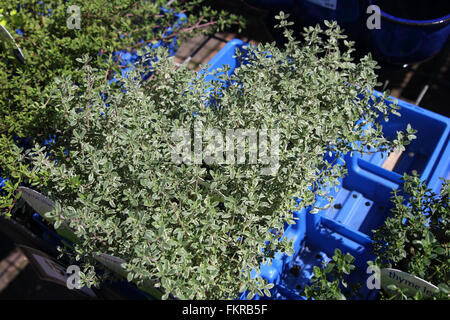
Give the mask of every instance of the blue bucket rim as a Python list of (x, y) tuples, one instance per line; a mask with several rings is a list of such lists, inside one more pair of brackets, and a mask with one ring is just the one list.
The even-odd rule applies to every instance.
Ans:
[[(401, 24), (405, 24), (415, 26), (434, 26), (436, 25), (448, 23), (450, 20), (450, 14), (445, 15), (445, 16), (433, 19), (421, 20), (406, 19), (394, 16), (384, 11), (380, 8), (380, 12), (382, 17), (383, 18), (390, 21)], [(370, 0), (369, 1), (372, 6), (373, 2), (374, 1)]]

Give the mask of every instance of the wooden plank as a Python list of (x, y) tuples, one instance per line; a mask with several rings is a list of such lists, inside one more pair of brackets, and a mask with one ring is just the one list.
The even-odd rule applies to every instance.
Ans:
[(396, 150), (393, 151), (395, 152), (391, 152), (384, 163), (383, 162), (382, 168), (387, 169), (385, 170), (393, 171), (396, 165), (403, 153), (404, 152), (399, 152)]
[[(214, 38), (210, 38), (204, 45), (203, 42), (209, 37), (203, 35), (199, 35), (199, 36), (189, 39), (182, 43), (176, 53), (174, 61), (177, 64), (181, 64), (187, 59), (189, 59), (189, 67), (194, 70), (199, 71), (200, 65), (208, 63), (217, 53), (219, 51), (226, 45), (226, 42)], [(227, 41), (229, 41), (235, 38), (242, 38), (238, 35), (233, 33), (224, 32), (222, 33), (217, 33), (216, 36)], [(203, 47), (191, 57), (192, 54), (202, 43)], [(241, 39), (245, 41), (249, 39), (244, 37)]]
[(29, 262), (23, 253), (17, 248), (16, 248), (5, 258), (0, 262), (0, 292), (4, 290), (19, 274), (28, 264)]

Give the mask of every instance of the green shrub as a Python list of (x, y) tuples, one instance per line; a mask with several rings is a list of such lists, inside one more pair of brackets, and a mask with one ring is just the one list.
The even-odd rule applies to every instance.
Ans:
[[(0, 77), (2, 92), (0, 103), (1, 117), (2, 121), (0, 131), (8, 130), (22, 136), (24, 128), (28, 126), (42, 127), (43, 123), (41, 106), (48, 100), (48, 85), (55, 76), (70, 75), (76, 82), (80, 75), (74, 59), (84, 54), (88, 54), (96, 58), (91, 62), (94, 67), (113, 68), (110, 61), (108, 65), (108, 55), (119, 49), (134, 49), (139, 48), (137, 41), (143, 39), (146, 43), (159, 41), (171, 42), (174, 36), (182, 37), (195, 31), (206, 30), (200, 26), (211, 22), (210, 32), (230, 26), (233, 20), (241, 21), (234, 16), (216, 12), (206, 8), (196, 15), (187, 13), (188, 20), (173, 33), (167, 36), (163, 35), (167, 28), (175, 24), (176, 18), (174, 14), (160, 12), (166, 1), (125, 1), (121, 0), (67, 1), (62, 0), (44, 1), (43, 5), (33, 0), (20, 1), (22, 6), (18, 12), (17, 1), (1, 0), (3, 11), (3, 21), (10, 31), (21, 29), (24, 35), (15, 35), (16, 41), (25, 54), (26, 64), (22, 65), (11, 55), (11, 51), (2, 50), (0, 58)], [(80, 29), (69, 29), (66, 24), (71, 15), (66, 9), (71, 5), (79, 5), (81, 14)], [(195, 1), (179, 4), (175, 1), (171, 6), (172, 12), (183, 12), (199, 6), (202, 1)], [(50, 17), (46, 15), (48, 9), (52, 9)]]
[[(120, 79), (126, 92), (103, 81), (105, 72), (93, 69), (83, 57), (83, 78), (76, 87), (69, 78), (58, 79), (52, 100), (59, 111), (54, 122), (59, 130), (54, 154), (57, 163), (38, 145), (30, 156), (34, 164), (33, 172), (48, 177), (40, 190), (56, 201), (56, 209), (46, 216), (58, 227), (69, 224), (80, 241), (75, 245), (75, 259), (84, 261), (85, 283), (95, 283), (93, 253), (102, 252), (124, 259), (129, 279), (139, 285), (150, 278), (165, 292), (164, 299), (171, 295), (183, 299), (230, 299), (249, 289), (249, 299), (255, 294), (267, 294), (272, 285), (259, 277), (251, 278), (251, 270), (258, 271), (261, 262), (271, 259), (275, 251), (292, 253), (292, 243), (280, 238), (285, 223), (294, 224), (292, 213), (298, 196), (303, 207), (313, 205), (317, 195), (325, 195), (319, 184), (336, 185), (338, 180), (346, 171), (345, 167), (335, 164), (337, 158), (348, 152), (358, 150), (362, 152), (369, 147), (381, 150), (403, 149), (409, 138), (399, 135), (395, 141), (384, 139), (378, 122), (380, 112), (387, 117), (397, 109), (380, 101), (370, 105), (370, 97), (376, 84), (375, 63), (368, 55), (356, 64), (351, 60), (352, 43), (347, 42), (338, 26), (334, 22), (324, 31), (318, 27), (305, 30), (305, 42), (301, 44), (294, 39), (290, 30), (284, 32), (288, 42), (285, 48), (279, 49), (273, 44), (250, 46), (247, 53), (236, 53), (242, 64), (232, 76), (218, 75), (219, 81), (205, 82), (205, 74), (197, 74), (184, 67), (175, 68), (164, 50), (157, 50), (158, 61), (153, 64), (153, 77), (143, 84), (139, 79), (140, 65), (126, 78)], [(172, 159), (173, 153), (181, 145), (170, 137), (178, 129), (187, 129), (191, 136), (200, 122), (205, 129), (213, 128), (224, 134), (229, 129), (277, 130), (279, 137), (278, 166), (271, 176), (260, 172), (268, 165), (264, 162), (236, 164), (216, 163), (177, 163)], [(281, 27), (290, 25), (280, 13)], [(335, 157), (323, 159), (330, 152), (335, 152)], [(340, 43), (348, 47), (344, 52), (339, 49)], [(100, 94), (107, 94), (106, 106)], [(245, 149), (253, 150), (247, 140)], [(68, 157), (64, 153), (66, 146), (70, 151)], [(277, 144), (270, 140), (269, 148)]]
[[(381, 267), (392, 267), (404, 271), (421, 278), (439, 287), (441, 292), (435, 298), (448, 298), (450, 282), (450, 258), (449, 254), (450, 246), (450, 180), (446, 180), (442, 186), (440, 194), (435, 194), (417, 175), (411, 176), (404, 174), (404, 184), (402, 190), (394, 190), (392, 201), (395, 206), (391, 211), (393, 215), (387, 219), (382, 227), (374, 231), (374, 252), (377, 256), (377, 264)], [(398, 289), (391, 295), (383, 295), (384, 298), (395, 299), (412, 299), (406, 294)], [(424, 297), (419, 295), (412, 298), (421, 299)]]
[[(140, 47), (136, 42), (142, 39), (146, 44), (161, 41), (171, 45), (176, 35), (177, 39), (203, 32), (215, 32), (236, 24), (242, 27), (243, 19), (224, 12), (218, 12), (203, 5), (203, 0), (173, 2), (170, 7), (173, 13), (165, 13), (160, 10), (167, 2), (166, 0), (150, 1), (110, 0), (75, 1), (53, 0), (49, 1), (27, 0), (18, 1), (0, 0), (0, 22), (13, 34), (25, 57), (25, 64), (20, 63), (8, 46), (0, 44), (0, 177), (10, 178), (6, 188), (7, 195), (0, 195), (0, 208), (9, 213), (14, 200), (10, 195), (14, 192), (16, 184), (22, 181), (21, 171), (29, 169), (16, 166), (20, 162), (15, 160), (19, 155), (12, 137), (30, 137), (41, 142), (55, 132), (54, 119), (55, 106), (49, 98), (49, 87), (55, 76), (71, 76), (73, 82), (79, 82), (82, 75), (74, 59), (88, 53), (93, 58), (91, 66), (108, 70), (105, 80), (121, 69), (111, 55), (117, 50), (127, 49), (131, 51)], [(67, 21), (75, 13), (67, 12), (70, 5), (78, 5), (81, 13), (80, 29), (68, 29)], [(185, 12), (188, 20), (181, 26), (175, 27), (170, 35), (165, 33), (167, 28), (175, 25), (176, 19), (174, 13)], [(21, 30), (21, 35), (13, 33), (17, 29)]]

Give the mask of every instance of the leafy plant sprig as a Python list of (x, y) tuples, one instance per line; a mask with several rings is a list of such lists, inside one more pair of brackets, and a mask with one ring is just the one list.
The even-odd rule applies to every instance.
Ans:
[(331, 261), (326, 264), (324, 263), (322, 267), (314, 266), (314, 275), (310, 281), (310, 284), (306, 285), (302, 293), (305, 297), (317, 300), (345, 300), (349, 297), (355, 295), (359, 289), (359, 285), (349, 285), (346, 280), (346, 276), (350, 275), (355, 268), (353, 264), (355, 258), (348, 253), (344, 255), (340, 250), (336, 248)]
[[(441, 291), (433, 298), (448, 299), (450, 272), (450, 233), (449, 229), (450, 219), (450, 180), (444, 180), (439, 194), (434, 193), (416, 174), (412, 176), (405, 174), (403, 178), (404, 182), (402, 190), (394, 190), (392, 200), (395, 206), (391, 211), (393, 216), (387, 218), (385, 224), (380, 228), (374, 231), (374, 251), (377, 256), (377, 264), (381, 267), (393, 267), (412, 274), (438, 286)], [(393, 286), (392, 295), (383, 295), (384, 298), (393, 299), (424, 299), (420, 293), (414, 297), (406, 294), (399, 288)]]

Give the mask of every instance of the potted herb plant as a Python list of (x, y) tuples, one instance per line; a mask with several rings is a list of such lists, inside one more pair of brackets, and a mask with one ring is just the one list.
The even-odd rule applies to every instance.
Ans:
[(19, 61), (10, 48), (8, 41), (0, 43), (0, 145), (0, 180), (4, 191), (0, 195), (0, 213), (9, 216), (13, 207), (14, 199), (11, 193), (22, 180), (23, 173), (29, 170), (25, 162), (15, 161), (20, 153), (20, 148), (28, 148), (36, 141), (51, 144), (55, 131), (53, 113), (56, 107), (50, 98), (49, 91), (50, 85), (55, 76), (71, 76), (74, 83), (82, 79), (75, 60), (85, 52), (94, 57), (90, 65), (107, 71), (104, 78), (108, 80), (129, 66), (130, 61), (141, 58), (136, 54), (138, 49), (146, 47), (151, 49), (160, 46), (168, 47), (173, 53), (180, 38), (194, 35), (200, 32), (215, 32), (236, 24), (242, 26), (244, 20), (226, 12), (218, 12), (206, 6), (201, 6), (202, 1), (190, 2), (171, 1), (170, 7), (165, 8), (167, 1), (109, 1), (104, 0), (84, 1), (71, 1), (55, 0), (47, 1), (25, 0), (18, 2), (1, 0), (0, 23), (11, 32), (15, 41), (23, 53), (25, 61)]
[(438, 289), (433, 295), (424, 295), (423, 290), (411, 291), (395, 282), (386, 287), (386, 293), (382, 293), (382, 299), (449, 299), (450, 289), (449, 249), (450, 241), (449, 223), (450, 217), (450, 181), (442, 179), (444, 181), (438, 194), (434, 193), (417, 175), (405, 175), (402, 190), (394, 190), (392, 200), (394, 207), (391, 211), (393, 215), (387, 219), (383, 226), (374, 231), (374, 253), (378, 256), (375, 262), (379, 267), (388, 268), (394, 268), (420, 278), (430, 283)]
[[(88, 56), (78, 60), (83, 66), (83, 77), (77, 86), (67, 77), (56, 80), (52, 100), (58, 107), (54, 119), (58, 135), (53, 153), (49, 155), (38, 145), (24, 156), (33, 163), (32, 173), (47, 177), (38, 190), (55, 201), (55, 209), (45, 215), (56, 229), (69, 228), (78, 239), (72, 252), (67, 252), (83, 269), (82, 282), (89, 285), (98, 283), (94, 269), (100, 267), (93, 256), (101, 252), (122, 259), (128, 280), (140, 285), (150, 281), (164, 292), (162, 298), (199, 299), (232, 299), (248, 289), (250, 299), (254, 294), (269, 295), (273, 285), (252, 273), (277, 252), (292, 252), (292, 243), (282, 236), (286, 225), (295, 223), (292, 211), (299, 198), (303, 207), (313, 206), (317, 196), (327, 196), (320, 185), (336, 185), (347, 169), (338, 160), (346, 153), (356, 151), (364, 152), (369, 147), (379, 150), (403, 149), (409, 136), (401, 133), (392, 141), (383, 136), (380, 125), (382, 119), (397, 113), (396, 106), (371, 101), (370, 94), (376, 84), (375, 63), (368, 55), (356, 63), (351, 56), (353, 43), (347, 41), (336, 23), (326, 23), (328, 28), (312, 27), (305, 30), (303, 44), (294, 39), (286, 14), (277, 15), (288, 42), (281, 50), (273, 44), (248, 46), (244, 52), (236, 52), (241, 64), (230, 76), (226, 71), (215, 74), (216, 79), (206, 81), (207, 73), (196, 73), (183, 66), (175, 68), (164, 49), (157, 49), (152, 66), (153, 77), (144, 83), (139, 76), (143, 66), (138, 65), (126, 78), (119, 78), (124, 87), (117, 88), (104, 81), (104, 71), (90, 67)], [(255, 143), (255, 131), (259, 142)]]

